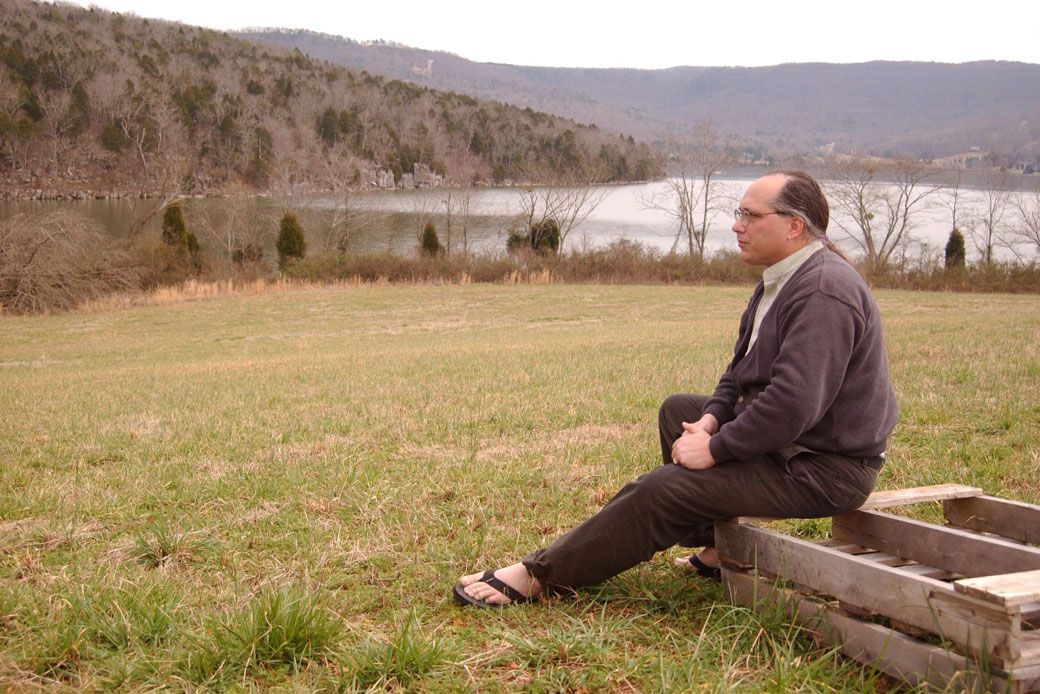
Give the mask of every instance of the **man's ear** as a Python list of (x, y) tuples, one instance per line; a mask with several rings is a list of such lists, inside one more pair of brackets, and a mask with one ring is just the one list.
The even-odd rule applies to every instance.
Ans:
[(805, 228), (803, 220), (796, 216), (789, 216), (790, 222), (789, 229), (786, 235), (786, 238), (791, 241), (798, 239), (805, 234)]

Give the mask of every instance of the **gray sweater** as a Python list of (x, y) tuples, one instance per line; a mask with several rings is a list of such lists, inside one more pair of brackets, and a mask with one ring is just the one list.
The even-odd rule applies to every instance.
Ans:
[(764, 288), (759, 283), (742, 317), (734, 357), (704, 409), (716, 417), (721, 427), (708, 446), (718, 464), (773, 452), (788, 456), (799, 449), (842, 454), (852, 457), (873, 457), (881, 455), (897, 420), (897, 402), (889, 378), (878, 307), (860, 275), (841, 257), (825, 248), (811, 256), (786, 283), (763, 318), (755, 344), (745, 356), (755, 310)]

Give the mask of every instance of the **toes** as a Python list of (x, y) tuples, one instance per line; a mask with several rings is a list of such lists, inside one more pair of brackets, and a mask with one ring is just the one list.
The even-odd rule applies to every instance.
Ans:
[[(468, 585), (464, 585), (463, 591), (472, 598), (486, 602), (490, 604), (504, 604), (510, 602), (509, 598), (496, 589), (489, 585), (480, 581), (476, 581)], [(482, 574), (477, 574), (478, 578)]]
[(477, 581), (483, 577), (483, 573), (479, 572), (461, 577), (460, 582), (463, 586), (469, 586)]

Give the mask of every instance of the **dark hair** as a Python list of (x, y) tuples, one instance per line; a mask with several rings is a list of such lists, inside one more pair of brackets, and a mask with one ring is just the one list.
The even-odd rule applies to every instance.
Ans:
[(784, 176), (784, 182), (772, 203), (777, 211), (801, 219), (810, 237), (826, 241), (831, 245), (825, 236), (829, 221), (829, 205), (820, 185), (814, 178), (804, 171), (794, 170), (779, 170), (771, 174)]

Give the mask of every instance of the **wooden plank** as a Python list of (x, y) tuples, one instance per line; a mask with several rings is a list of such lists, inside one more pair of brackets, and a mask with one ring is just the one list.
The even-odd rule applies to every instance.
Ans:
[(957, 484), (941, 484), (914, 488), (878, 491), (872, 493), (858, 510), (871, 510), (934, 501), (941, 501), (954, 498), (962, 498), (983, 495), (983, 489)]
[(857, 511), (832, 518), (832, 534), (836, 539), (868, 546), (968, 577), (1011, 573), (1040, 569), (1040, 550), (998, 538), (984, 537), (968, 531), (933, 524), (875, 511)]
[(980, 532), (987, 532), (1025, 543), (1040, 545), (1040, 506), (987, 496), (944, 500), (943, 504), (945, 517), (950, 524)]
[[(949, 483), (912, 488), (877, 491), (872, 493), (868, 498), (857, 510), (873, 510), (927, 502), (944, 501), (950, 499), (968, 498), (982, 495), (984, 491), (980, 488), (957, 484)], [(741, 516), (730, 519), (734, 522), (745, 524), (762, 524), (785, 519), (779, 517)]]
[[(1006, 617), (1007, 640), (1000, 653), (1006, 666), (1040, 665), (1036, 649), (1040, 644), (1040, 635), (1022, 631), (1021, 615), (1012, 608), (1007, 608)], [(936, 615), (941, 615), (946, 620), (961, 620), (967, 623), (976, 623), (983, 624), (993, 619), (993, 615), (983, 606), (987, 604), (996, 608), (992, 603), (986, 603), (966, 594), (954, 591), (930, 594), (930, 604)]]
[(1021, 616), (1023, 623), (1034, 629), (1040, 629), (1040, 601), (1024, 604), (1021, 608)]
[(919, 641), (891, 629), (845, 616), (815, 600), (779, 589), (768, 582), (745, 574), (723, 570), (723, 580), (732, 601), (752, 606), (765, 600), (773, 604), (783, 599), (789, 615), (801, 625), (816, 632), (823, 645), (840, 649), (843, 654), (888, 675), (916, 685), (927, 684), (943, 691), (949, 691), (952, 684), (956, 689), (1024, 694), (1040, 690), (1040, 666), (1016, 669), (1010, 681), (1006, 673), (991, 668), (981, 672), (976, 663), (955, 652)]
[(838, 606), (839, 610), (845, 615), (862, 619), (872, 618), (876, 613), (860, 609), (852, 605), (839, 601)]
[(861, 554), (873, 551), (858, 545), (849, 543), (845, 543), (835, 539), (831, 538), (815, 542), (816, 544), (830, 548), (848, 554)]
[(729, 564), (751, 565), (770, 576), (779, 576), (836, 598), (859, 609), (874, 612), (940, 635), (972, 652), (987, 651), (989, 662), (1005, 667), (1018, 666), (1017, 644), (1013, 640), (1011, 618), (1001, 607), (975, 599), (969, 616), (944, 614), (933, 606), (932, 595), (954, 595), (958, 605), (972, 597), (956, 593), (950, 585), (927, 577), (911, 576), (898, 569), (878, 564), (805, 541), (762, 528), (720, 521), (715, 524), (716, 545), (722, 559)]
[(1023, 635), (1023, 642), (1021, 650), (1021, 658), (1022, 662), (1030, 664), (1040, 668), (1040, 635), (1033, 634)]
[(902, 571), (915, 575), (924, 576), (946, 582), (959, 576), (942, 569), (923, 564), (913, 564), (911, 565), (905, 565), (900, 567)]
[(862, 553), (856, 553), (856, 556), (868, 561), (889, 566), (904, 566), (911, 562), (910, 560), (888, 553), (870, 550)]
[(954, 589), (973, 596), (1007, 606), (1020, 606), (1040, 600), (1040, 570), (964, 579), (954, 582)]
[[(950, 499), (965, 498), (982, 495), (984, 491), (980, 488), (957, 484), (949, 483), (912, 488), (877, 491), (872, 493), (868, 498), (857, 510), (872, 510), (927, 502), (944, 501)], [(743, 516), (730, 519), (734, 522), (746, 524), (762, 524), (784, 519), (776, 517)]]

